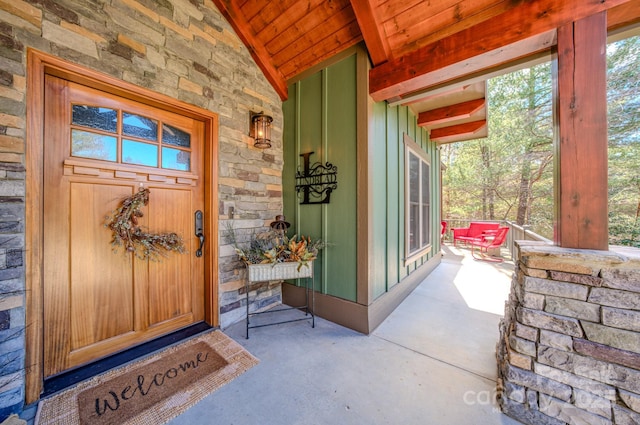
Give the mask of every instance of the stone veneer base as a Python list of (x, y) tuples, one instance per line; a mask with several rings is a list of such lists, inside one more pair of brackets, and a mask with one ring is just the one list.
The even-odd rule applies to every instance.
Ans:
[(640, 250), (613, 246), (610, 251), (568, 249), (529, 241), (519, 241), (511, 292), (500, 327), (500, 337), (497, 347), (498, 369), (498, 396), (502, 410), (509, 416), (529, 425), (592, 424), (640, 424)]

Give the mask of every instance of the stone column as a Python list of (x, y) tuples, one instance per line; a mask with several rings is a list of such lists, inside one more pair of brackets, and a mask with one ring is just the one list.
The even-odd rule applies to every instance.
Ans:
[(615, 247), (608, 251), (568, 249), (529, 241), (519, 241), (516, 265), (511, 292), (500, 327), (500, 339), (497, 346), (499, 376), (498, 391), (500, 405), (506, 414), (526, 424), (534, 425), (587, 424), (640, 424), (640, 249)]

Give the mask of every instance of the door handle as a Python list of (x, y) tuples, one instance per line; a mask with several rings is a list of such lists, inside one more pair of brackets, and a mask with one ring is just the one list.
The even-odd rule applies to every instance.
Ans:
[(204, 244), (205, 238), (205, 236), (201, 233), (197, 234), (196, 236), (199, 238), (200, 242), (199, 248), (196, 251), (196, 257), (201, 257), (203, 253), (202, 249)]
[(196, 257), (201, 257), (203, 253), (203, 249), (205, 238), (203, 228), (203, 212), (199, 210), (195, 212), (195, 235), (199, 240), (199, 247), (196, 251)]

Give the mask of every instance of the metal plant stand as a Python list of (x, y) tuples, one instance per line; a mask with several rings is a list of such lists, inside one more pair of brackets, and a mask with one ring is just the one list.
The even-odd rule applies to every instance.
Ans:
[[(281, 263), (274, 265), (269, 264), (253, 265), (248, 266), (249, 270), (249, 275), (245, 285), (246, 307), (246, 339), (249, 339), (249, 329), (307, 320), (311, 320), (312, 328), (315, 328), (315, 316), (314, 311), (315, 307), (314, 286), (313, 262), (311, 262), (297, 270), (299, 264), (295, 263)], [(249, 289), (251, 284), (257, 282), (275, 280), (300, 280), (304, 280), (305, 304), (301, 306), (286, 307), (277, 309), (251, 313), (249, 311)], [(304, 310), (305, 317), (294, 319), (281, 320), (251, 325), (250, 321), (250, 317), (266, 314), (272, 315), (289, 310)]]

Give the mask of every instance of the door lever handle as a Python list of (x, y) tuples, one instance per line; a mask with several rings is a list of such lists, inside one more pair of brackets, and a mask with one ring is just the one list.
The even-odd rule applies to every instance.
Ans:
[(196, 251), (196, 257), (201, 257), (203, 253), (203, 251), (202, 251), (205, 239), (205, 237), (202, 233), (198, 233), (196, 236), (198, 237), (200, 242), (199, 247)]
[(203, 249), (205, 238), (203, 228), (203, 212), (199, 210), (195, 212), (195, 235), (199, 240), (199, 247), (196, 251), (196, 257), (201, 257), (203, 253)]

